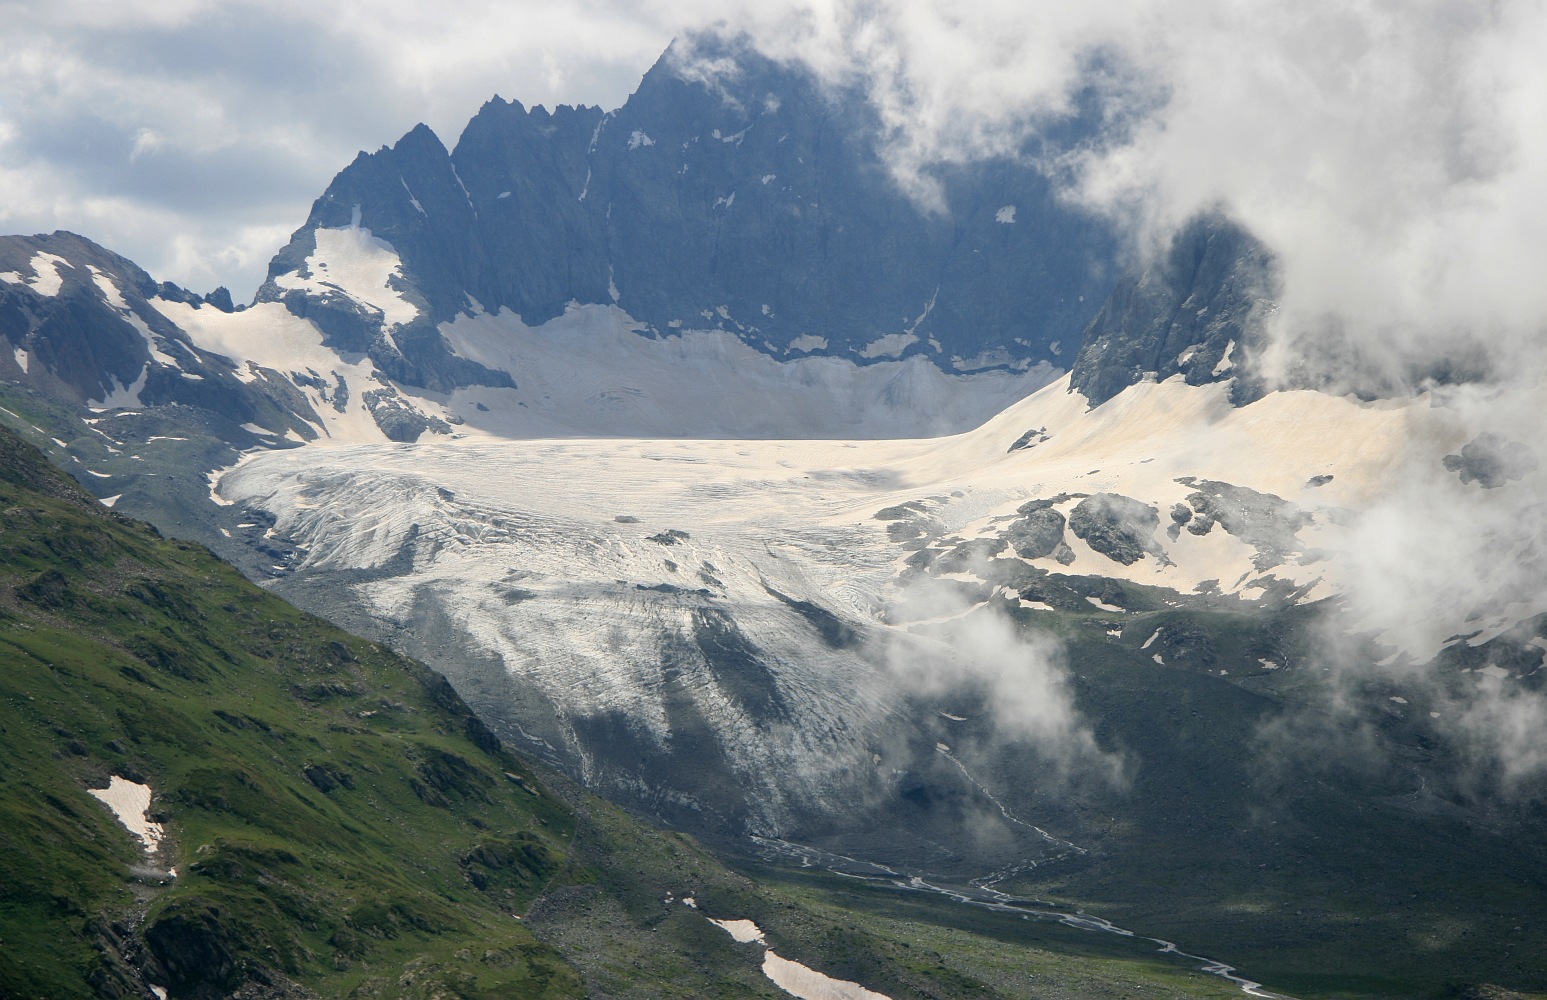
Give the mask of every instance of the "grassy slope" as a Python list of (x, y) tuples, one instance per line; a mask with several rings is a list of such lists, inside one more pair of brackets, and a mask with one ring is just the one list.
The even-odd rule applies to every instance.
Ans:
[[(265, 594), (196, 545), (164, 543), (150, 528), (110, 516), (8, 435), (0, 440), (0, 727), (6, 766), (0, 781), (0, 879), (4, 884), (0, 995), (61, 997), (81, 995), (88, 980), (122, 973), (103, 957), (104, 926), (140, 929), (167, 982), (187, 990), (277, 973), (336, 992), (398, 975), (409, 962), (433, 965), (476, 984), (466, 995), (573, 995), (579, 977), (514, 918), (563, 862), (573, 818), (551, 797), (535, 795), (522, 763), (482, 738), (481, 727), (439, 677), (372, 644), (354, 640)], [(171, 841), (160, 866), (147, 866), (136, 844), (86, 791), (116, 772), (155, 788), (154, 810), (169, 818)], [(490, 961), (455, 954), (475, 938)], [(167, 880), (153, 870), (169, 865), (181, 875)]]

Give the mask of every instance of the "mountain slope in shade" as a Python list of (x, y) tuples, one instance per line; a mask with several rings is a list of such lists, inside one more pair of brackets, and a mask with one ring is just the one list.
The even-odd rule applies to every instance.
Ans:
[[(860, 95), (827, 91), (803, 70), (770, 62), (742, 43), (706, 37), (670, 48), (622, 108), (531, 108), (497, 99), (485, 105), (450, 152), (422, 125), (391, 147), (360, 156), (334, 180), (290, 243), (274, 260), (259, 297), (316, 320), (342, 349), (367, 350), (397, 380), (434, 389), (499, 381), (446, 349), (434, 328), (460, 315), (507, 310), (534, 327), (561, 315), (570, 304), (620, 306), (655, 338), (681, 330), (718, 330), (779, 359), (814, 353), (865, 361), (919, 354), (948, 371), (1026, 367), (1072, 357), (1079, 334), (1113, 281), (1114, 244), (1104, 224), (1059, 202), (1047, 178), (1030, 163), (1009, 160), (938, 171), (939, 205), (924, 205), (904, 194), (889, 174), (875, 119)], [(1077, 121), (1026, 150), (1028, 159), (1052, 152), (1088, 126)]]

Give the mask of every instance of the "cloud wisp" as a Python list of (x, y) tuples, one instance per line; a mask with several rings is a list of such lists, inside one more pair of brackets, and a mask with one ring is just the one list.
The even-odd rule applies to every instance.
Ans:
[(1477, 440), (1505, 441), (1522, 464), (1520, 476), (1486, 486), (1432, 460), (1432, 446), (1407, 461), (1379, 506), (1364, 513), (1336, 557), (1348, 567), (1347, 618), (1322, 641), (1319, 654), (1341, 702), (1368, 685), (1399, 680), (1434, 704), (1436, 726), (1515, 785), (1547, 771), (1547, 759), (1531, 749), (1547, 716), (1547, 698), (1512, 676), (1469, 671), (1459, 686), (1440, 651), (1547, 610), (1547, 487), (1539, 441), (1547, 350), (1547, 247), (1538, 236), (1547, 220), (1546, 74), (1536, 49), (1547, 31), (1547, 6), (1521, 0), (1482, 5), (1446, 1), (1230, 5), (1206, 0), (1165, 3), (1125, 0), (1073, 8), (988, 1), (963, 14), (944, 2), (830, 1), (741, 11), (759, 48), (868, 94), (880, 113), (893, 170), (904, 185), (926, 192), (934, 165), (1017, 153), (1038, 130), (1066, 118), (1093, 93), (1110, 127), (1045, 162), (1069, 198), (1114, 220), (1140, 262), (1199, 212), (1223, 212), (1261, 239), (1275, 254), (1283, 288), (1256, 366), (1271, 378), (1306, 372), (1333, 392), (1376, 383), (1431, 409), (1432, 434), (1460, 449)]

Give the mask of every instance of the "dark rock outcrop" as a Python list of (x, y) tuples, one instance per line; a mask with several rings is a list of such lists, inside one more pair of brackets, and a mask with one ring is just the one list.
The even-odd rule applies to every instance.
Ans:
[(1117, 494), (1099, 493), (1086, 498), (1074, 507), (1068, 519), (1069, 528), (1095, 551), (1125, 565), (1130, 565), (1151, 554), (1164, 561), (1166, 557), (1153, 536), (1160, 521), (1156, 509), (1138, 500)]
[(1065, 516), (1058, 511), (1049, 507), (1035, 510), (1012, 522), (1006, 532), (1006, 537), (1016, 554), (1025, 559), (1035, 559), (1054, 555), (1060, 547), (1068, 548), (1064, 542)]
[(1112, 398), (1128, 386), (1148, 378), (1162, 380), (1180, 373), (1191, 386), (1237, 378), (1233, 399), (1242, 404), (1261, 394), (1261, 385), (1250, 375), (1250, 358), (1260, 337), (1259, 320), (1277, 295), (1277, 278), (1268, 248), (1244, 230), (1218, 214), (1195, 219), (1175, 236), (1167, 253), (1140, 273), (1122, 279), (1084, 332), (1070, 383), (1095, 406)]
[(1521, 442), (1505, 439), (1502, 435), (1492, 432), (1484, 432), (1462, 447), (1459, 454), (1444, 455), (1443, 464), (1446, 469), (1456, 473), (1463, 484), (1477, 483), (1481, 488), (1490, 489), (1501, 487), (1510, 481), (1521, 479), (1533, 472), (1539, 467), (1539, 460), (1535, 452)]

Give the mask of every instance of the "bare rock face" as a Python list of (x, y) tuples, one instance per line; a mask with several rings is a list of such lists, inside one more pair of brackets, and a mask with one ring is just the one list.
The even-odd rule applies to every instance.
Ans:
[(1485, 489), (1498, 488), (1511, 481), (1520, 479), (1539, 468), (1539, 458), (1529, 447), (1520, 442), (1506, 439), (1502, 435), (1492, 432), (1484, 432), (1462, 447), (1459, 454), (1446, 455), (1443, 460), (1445, 469), (1456, 473), (1463, 484), (1475, 483)]
[[(494, 97), (472, 118), (451, 150), (423, 124), (389, 147), (361, 155), (335, 178), (286, 247), (275, 256), (260, 296), (316, 321), (340, 349), (368, 352), (382, 370), (403, 384), (444, 390), (455, 385), (498, 384), (496, 374), (446, 350), (436, 326), (465, 312), (511, 310), (533, 326), (558, 316), (571, 304), (616, 304), (657, 338), (685, 329), (722, 330), (780, 359), (823, 353), (863, 363), (920, 355), (951, 372), (1067, 364), (1081, 332), (1115, 280), (1115, 242), (1106, 224), (1059, 201), (1048, 178), (1020, 157), (938, 171), (944, 212), (919, 205), (891, 181), (879, 146), (880, 124), (864, 95), (833, 93), (805, 70), (772, 62), (735, 39), (693, 37), (672, 45), (622, 107), (532, 107)], [(381, 320), (321, 285), (298, 290), (321, 231), (354, 227), (386, 243), (402, 264), (393, 286), (418, 315), (388, 332)], [(1033, 141), (1042, 153), (1076, 141), (1094, 127), (1094, 110)]]
[(1163, 561), (1166, 557), (1153, 535), (1159, 525), (1158, 513), (1155, 508), (1138, 500), (1117, 494), (1099, 493), (1086, 498), (1074, 507), (1069, 518), (1069, 528), (1095, 551), (1125, 565), (1131, 565), (1151, 553)]
[(1278, 496), (1223, 482), (1185, 477), (1177, 481), (1196, 489), (1187, 497), (1187, 505), (1176, 504), (1171, 513), (1173, 524), (1167, 531), (1175, 539), (1183, 527), (1194, 535), (1205, 535), (1217, 524), (1227, 532), (1256, 549), (1252, 564), (1260, 571), (1281, 564), (1291, 555), (1302, 551), (1297, 532), (1311, 523), (1311, 515)]
[(1277, 278), (1270, 252), (1254, 237), (1222, 216), (1201, 216), (1177, 234), (1168, 253), (1141, 272), (1123, 278), (1086, 329), (1073, 369), (1072, 386), (1096, 406), (1145, 378), (1163, 379), (1179, 374), (1192, 386), (1236, 378), (1235, 401), (1244, 404), (1261, 393), (1248, 371), (1250, 353), (1259, 336), (1259, 320), (1277, 293)]
[(1011, 523), (1006, 533), (1006, 537), (1018, 556), (1027, 559), (1035, 559), (1053, 555), (1064, 544), (1064, 533), (1066, 522), (1064, 515), (1050, 506), (1033, 511)]

